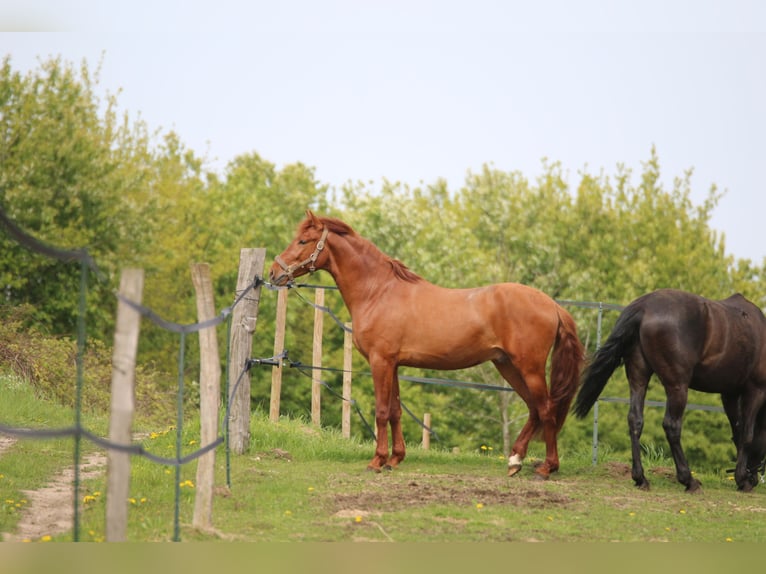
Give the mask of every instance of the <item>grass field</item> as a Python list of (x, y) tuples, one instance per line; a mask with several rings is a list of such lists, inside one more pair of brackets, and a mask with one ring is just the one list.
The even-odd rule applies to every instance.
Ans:
[[(647, 493), (633, 488), (628, 460), (611, 460), (608, 455), (594, 467), (590, 462), (590, 453), (561, 453), (561, 470), (548, 481), (536, 481), (532, 468), (535, 456), (541, 456), (541, 444), (536, 444), (520, 476), (506, 478), (504, 457), (490, 451), (462, 454), (411, 447), (403, 464), (393, 472), (371, 473), (365, 469), (373, 451), (373, 443), (342, 439), (336, 431), (317, 429), (301, 421), (284, 419), (275, 425), (258, 412), (252, 417), (252, 445), (248, 454), (231, 457), (231, 487), (227, 487), (225, 450), (218, 450), (213, 532), (201, 532), (190, 527), (195, 490), (195, 464), (182, 467), (180, 510), (181, 540), (188, 541), (305, 542), (586, 542), (633, 541), (706, 542), (766, 542), (766, 486), (761, 485), (751, 494), (739, 493), (729, 475), (698, 475), (703, 484), (703, 493), (690, 496), (675, 480), (672, 463), (655, 455), (646, 464), (653, 489)], [(0, 531), (11, 532), (25, 508), (23, 490), (39, 488), (55, 471), (71, 463), (72, 440), (20, 440), (0, 457), (0, 500), (5, 501), (0, 518)], [(175, 470), (133, 457), (128, 540), (135, 541), (167, 541), (173, 539)], [(71, 413), (36, 398), (21, 382), (0, 385), (0, 417), (1, 421), (46, 427), (70, 424)], [(81, 485), (81, 541), (104, 540), (105, 473)], [(169, 428), (145, 430), (144, 447), (161, 456), (174, 456), (176, 432)], [(185, 423), (183, 443), (189, 452), (198, 447), (197, 423)], [(85, 425), (105, 432), (105, 421), (99, 416), (85, 415)], [(71, 532), (51, 535), (53, 541), (72, 540)]]

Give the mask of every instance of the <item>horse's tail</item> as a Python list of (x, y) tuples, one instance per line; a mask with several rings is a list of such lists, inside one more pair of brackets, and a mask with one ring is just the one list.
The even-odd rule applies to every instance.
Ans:
[(573, 399), (579, 385), (580, 374), (584, 361), (584, 348), (578, 336), (575, 322), (571, 315), (564, 309), (559, 306), (557, 310), (559, 321), (557, 336), (551, 360), (551, 374), (550, 395), (555, 411), (557, 431), (561, 429), (568, 413)]
[(626, 352), (637, 340), (639, 329), (643, 315), (643, 307), (636, 305), (629, 305), (621, 314), (605, 343), (597, 351), (584, 371), (582, 385), (575, 402), (574, 413), (579, 418), (585, 417), (600, 395), (614, 371), (622, 364)]

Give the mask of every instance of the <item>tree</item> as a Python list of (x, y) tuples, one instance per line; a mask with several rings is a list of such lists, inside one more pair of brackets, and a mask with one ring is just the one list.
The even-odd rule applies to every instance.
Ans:
[[(107, 279), (106, 283), (91, 283), (90, 325), (101, 334), (112, 312), (104, 305), (111, 294), (115, 257), (122, 242), (133, 235), (138, 222), (131, 211), (124, 209), (122, 169), (114, 152), (118, 140), (130, 140), (130, 126), (118, 124), (115, 110), (116, 100), (110, 96), (105, 103), (103, 118), (99, 112), (101, 103), (94, 91), (97, 82), (84, 63), (79, 69), (55, 59), (42, 63), (40, 70), (23, 76), (12, 70), (10, 58), (5, 57), (0, 72), (0, 203), (8, 214), (20, 227), (41, 240), (65, 249), (88, 248)], [(26, 251), (4, 234), (0, 234), (0, 284), (5, 302), (10, 304), (29, 303), (35, 307), (35, 322), (57, 333), (73, 333), (77, 313), (80, 272), (76, 265), (66, 265)]]

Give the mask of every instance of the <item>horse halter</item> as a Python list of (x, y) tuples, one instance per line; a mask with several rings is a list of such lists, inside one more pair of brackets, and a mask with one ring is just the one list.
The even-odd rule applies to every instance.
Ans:
[(318, 257), (325, 246), (327, 237), (329, 230), (327, 226), (325, 226), (321, 236), (317, 243), (314, 251), (304, 260), (289, 266), (282, 260), (280, 256), (276, 256), (275, 260), (285, 272), (289, 280), (293, 282), (294, 278), (293, 273), (300, 268), (304, 268), (309, 264), (309, 272), (312, 273), (316, 271), (315, 263)]

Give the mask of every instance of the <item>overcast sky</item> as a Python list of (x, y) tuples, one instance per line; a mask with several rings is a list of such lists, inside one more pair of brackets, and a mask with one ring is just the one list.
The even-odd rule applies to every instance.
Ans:
[[(693, 200), (699, 204), (714, 184), (727, 192), (714, 213), (712, 226), (726, 234), (727, 252), (760, 263), (766, 252), (763, 229), (766, 215), (766, 3), (758, 0), (518, 1), (405, 0), (187, 1), (4, 0), (0, 6), (0, 55), (10, 55), (15, 70), (35, 70), (40, 60), (55, 55), (78, 65), (84, 58), (93, 69), (103, 56), (101, 86), (106, 93), (121, 89), (120, 108), (143, 118), (151, 128), (176, 131), (186, 145), (220, 171), (235, 156), (254, 151), (279, 166), (299, 161), (315, 168), (319, 181), (337, 187), (348, 181), (400, 181), (414, 186), (446, 178), (452, 190), (462, 186), (467, 172), (488, 163), (503, 171), (519, 171), (532, 180), (541, 173), (543, 158), (561, 163), (573, 188), (581, 170), (612, 175), (619, 163), (633, 169), (636, 179), (655, 145), (666, 185), (692, 167)], [(38, 29), (45, 33), (10, 33)]]

